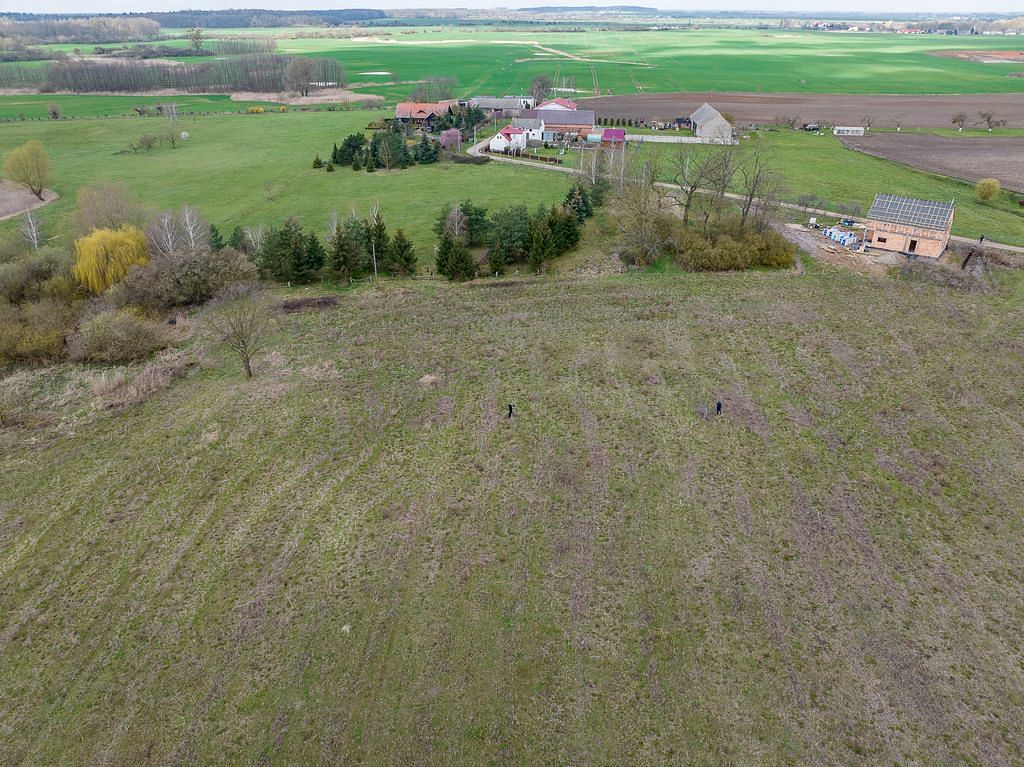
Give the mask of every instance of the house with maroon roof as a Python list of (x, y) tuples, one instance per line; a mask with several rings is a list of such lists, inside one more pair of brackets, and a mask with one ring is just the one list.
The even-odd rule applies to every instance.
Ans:
[(439, 117), (445, 114), (452, 114), (454, 109), (458, 104), (458, 100), (448, 100), (437, 102), (401, 102), (395, 106), (395, 119), (401, 122), (429, 126)]

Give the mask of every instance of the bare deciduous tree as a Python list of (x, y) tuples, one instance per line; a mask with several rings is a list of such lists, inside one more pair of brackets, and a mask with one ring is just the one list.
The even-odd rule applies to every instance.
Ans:
[(261, 251), (265, 242), (267, 231), (264, 225), (261, 224), (253, 226), (248, 226), (243, 230), (248, 249), (251, 255), (256, 255)]
[(42, 243), (41, 223), (39, 218), (35, 211), (30, 210), (22, 216), (20, 224), (20, 231), (24, 239), (37, 251)]
[(774, 167), (771, 149), (760, 139), (752, 148), (745, 161), (739, 165), (738, 173), (742, 193), (740, 226), (744, 229), (753, 214), (759, 229), (765, 227), (778, 209), (782, 187), (782, 180)]
[(657, 176), (656, 165), (646, 161), (635, 173), (628, 175), (624, 184), (618, 189), (616, 203), (617, 216), (623, 237), (623, 253), (639, 266), (651, 265), (661, 254), (667, 241), (666, 232), (661, 220), (663, 216), (663, 192), (655, 183)]
[(736, 144), (717, 144), (712, 150), (710, 157), (711, 161), (708, 168), (708, 188), (709, 192), (704, 207), (703, 223), (705, 234), (709, 233), (712, 220), (717, 221), (720, 217), (725, 204), (726, 196), (736, 176), (738, 163), (738, 155)]
[(145, 213), (142, 205), (135, 196), (120, 184), (103, 183), (84, 187), (77, 193), (77, 204), (72, 219), (72, 227), (76, 237), (85, 235), (96, 229), (114, 229), (124, 224), (128, 224), (140, 228), (145, 226)]
[(270, 312), (264, 297), (249, 290), (235, 290), (229, 291), (214, 303), (205, 315), (205, 320), (209, 328), (238, 355), (242, 363), (247, 380), (253, 377), (252, 359), (263, 348), (271, 323)]
[(995, 113), (988, 111), (979, 112), (980, 124), (984, 125), (990, 133), (995, 128), (1006, 125), (1006, 120), (996, 118)]
[(284, 71), (283, 84), (286, 90), (298, 92), (302, 96), (308, 96), (313, 82), (317, 73), (317, 62), (307, 57), (294, 57), (288, 63)]
[(180, 137), (177, 131), (173, 129), (167, 131), (164, 135), (164, 140), (169, 144), (172, 149), (174, 149)]
[(140, 136), (137, 141), (137, 144), (148, 152), (154, 147), (156, 146), (158, 140), (156, 136), (152, 134), (147, 133)]
[(957, 127), (959, 132), (962, 132), (968, 120), (968, 115), (964, 112), (957, 112), (951, 119), (951, 123)]
[(679, 144), (673, 162), (674, 182), (679, 188), (680, 192), (679, 201), (682, 206), (682, 218), (684, 225), (688, 223), (694, 197), (700, 189), (709, 183), (713, 161), (713, 152), (709, 152), (692, 144)]

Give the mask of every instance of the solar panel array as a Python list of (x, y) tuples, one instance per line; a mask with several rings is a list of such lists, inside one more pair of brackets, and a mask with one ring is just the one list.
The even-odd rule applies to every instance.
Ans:
[(869, 211), (868, 218), (876, 221), (934, 229), (946, 229), (952, 221), (954, 202), (940, 202), (878, 193)]

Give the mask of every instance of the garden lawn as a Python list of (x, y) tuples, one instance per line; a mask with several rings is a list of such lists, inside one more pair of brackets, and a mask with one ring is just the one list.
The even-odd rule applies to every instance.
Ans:
[(279, 225), (290, 215), (314, 231), (321, 232), (333, 210), (344, 216), (352, 210), (363, 216), (377, 200), (390, 228), (403, 227), (416, 246), (423, 263), (433, 262), (433, 224), (445, 204), (469, 198), (490, 208), (516, 204), (547, 205), (563, 200), (571, 179), (498, 163), (477, 166), (443, 163), (387, 172), (365, 173), (340, 166), (333, 174), (310, 168), (317, 152), (326, 163), (334, 143), (390, 112), (358, 111), (197, 116), (179, 119), (174, 129), (190, 133), (174, 150), (163, 144), (150, 152), (124, 152), (127, 145), (145, 131), (159, 133), (169, 126), (164, 119), (148, 118), (0, 124), (0, 145), (12, 148), (29, 139), (40, 138), (50, 155), (54, 169), (53, 187), (62, 199), (40, 211), (49, 231), (58, 235), (74, 206), (75, 192), (84, 185), (104, 181), (121, 182), (155, 210), (192, 204), (227, 235), (235, 225), (260, 224)]

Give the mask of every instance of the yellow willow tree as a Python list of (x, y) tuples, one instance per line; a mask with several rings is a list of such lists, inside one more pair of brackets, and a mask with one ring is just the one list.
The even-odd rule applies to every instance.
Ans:
[(4, 172), (11, 180), (28, 188), (39, 200), (43, 200), (43, 194), (44, 188), (50, 177), (51, 167), (49, 159), (40, 140), (29, 140), (20, 147), (11, 151), (6, 155), (4, 163)]
[(149, 260), (147, 240), (141, 229), (130, 225), (124, 225), (116, 229), (97, 229), (90, 234), (77, 240), (75, 244), (76, 257), (73, 273), (78, 282), (95, 294), (100, 294), (112, 285), (124, 279), (132, 265), (145, 265)]

